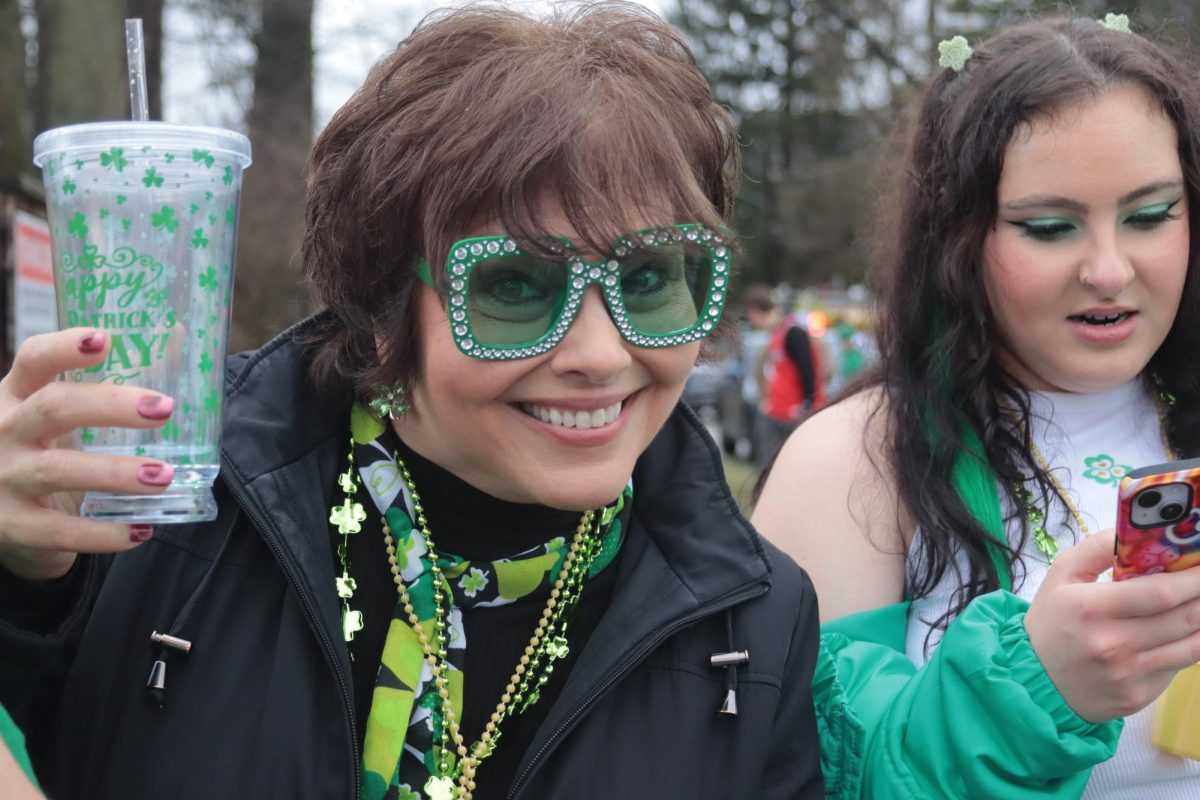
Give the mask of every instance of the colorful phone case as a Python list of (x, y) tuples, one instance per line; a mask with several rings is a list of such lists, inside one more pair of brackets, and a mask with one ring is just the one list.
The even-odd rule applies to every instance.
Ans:
[[(1132, 471), (1120, 483), (1113, 576), (1116, 581), (1147, 574), (1178, 571), (1200, 564), (1200, 458), (1145, 467)], [(1184, 484), (1188, 489), (1185, 504), (1186, 514), (1175, 522), (1151, 527), (1134, 525), (1134, 502), (1139, 493), (1153, 487), (1164, 487), (1170, 484)]]

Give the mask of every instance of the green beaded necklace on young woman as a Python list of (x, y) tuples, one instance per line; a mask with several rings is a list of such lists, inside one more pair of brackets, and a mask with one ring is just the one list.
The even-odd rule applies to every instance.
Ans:
[[(1037, 549), (1051, 562), (1059, 550), (1058, 540), (1046, 529), (1047, 511), (1032, 503), (1032, 494), (1026, 487), (1018, 485), (1014, 489), (1014, 494), (1024, 509), (1025, 517), (1032, 526), (1033, 541)], [(1084, 538), (1090, 537), (1091, 533), (1080, 511), (1051, 468), (1050, 464), (1030, 436), (1029, 443), (1030, 452), (1036, 464), (1049, 480), (1075, 522), (1079, 533)], [(1166, 409), (1174, 400), (1161, 394), (1155, 398), (1161, 441), (1169, 461), (1176, 459), (1167, 434)], [(1010, 411), (1015, 425), (1022, 427), (1015, 411)]]
[[(632, 496), (629, 488), (609, 507), (584, 512), (569, 544), (560, 538), (530, 552), (489, 565), (466, 561), (437, 551), (412, 475), (398, 454), (381, 443), (385, 423), (359, 406), (352, 413), (352, 435), (346, 470), (337, 479), (343, 499), (331, 509), (330, 521), (342, 538), (336, 550), (343, 569), (335, 584), (342, 603), (343, 632), (348, 642), (363, 625), (361, 612), (349, 607), (356, 587), (348, 561), (348, 537), (359, 532), (367, 514), (355, 497), (365, 484), (382, 512), (384, 543), (399, 602), (386, 643), (367, 724), (362, 798), (381, 798), (392, 785), (404, 790), (401, 797), (420, 797), (418, 787), (429, 800), (472, 797), (478, 765), (494, 752), (504, 721), (535, 705), (557, 662), (569, 655), (568, 622), (588, 577), (611, 563), (620, 545), (622, 524), (617, 517)], [(486, 600), (494, 605), (515, 599), (485, 591), (486, 586), (498, 591), (502, 582), (527, 588), (517, 594), (528, 597), (543, 582), (549, 591), (544, 609), (492, 715), (478, 739), (468, 746), (459, 728), (462, 688), (461, 657), (465, 649), (460, 610)], [(406, 753), (421, 752), (419, 762)], [(366, 462), (356, 464), (356, 450)]]

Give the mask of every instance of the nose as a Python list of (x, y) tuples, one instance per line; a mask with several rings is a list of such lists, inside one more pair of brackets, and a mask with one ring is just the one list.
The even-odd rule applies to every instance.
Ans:
[(1134, 271), (1131, 260), (1116, 231), (1105, 231), (1096, 233), (1091, 251), (1081, 266), (1080, 279), (1083, 284), (1095, 290), (1106, 299), (1116, 298), (1134, 278)]
[(606, 307), (598, 286), (592, 286), (586, 291), (576, 316), (560, 343), (553, 349), (550, 365), (555, 372), (562, 375), (576, 374), (584, 376), (589, 383), (598, 384), (608, 383), (632, 364), (631, 346), (621, 336)]

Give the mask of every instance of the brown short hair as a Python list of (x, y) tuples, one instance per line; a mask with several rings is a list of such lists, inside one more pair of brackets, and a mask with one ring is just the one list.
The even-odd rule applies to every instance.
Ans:
[[(361, 397), (378, 385), (411, 384), (419, 372), (413, 262), (419, 255), (443, 264), (451, 245), (487, 217), (494, 217), (527, 248), (549, 233), (538, 214), (541, 201), (555, 200), (588, 248), (607, 254), (616, 236), (646, 222), (635, 218), (649, 208), (674, 217), (661, 223), (696, 222), (718, 225), (728, 219), (740, 169), (735, 127), (727, 111), (717, 104), (682, 36), (645, 8), (624, 2), (602, 2), (551, 11), (544, 19), (496, 6), (472, 6), (430, 14), (396, 50), (374, 66), (362, 88), (339, 110), (316, 142), (310, 162), (303, 256), (305, 271), (321, 304), (331, 312), (313, 337), (318, 349), (313, 372), (322, 383), (351, 381)], [(388, 340), (381, 353), (376, 353), (375, 331)]]

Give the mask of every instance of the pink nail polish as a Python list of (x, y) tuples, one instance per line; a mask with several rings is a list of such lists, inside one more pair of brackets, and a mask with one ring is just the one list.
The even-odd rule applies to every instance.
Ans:
[(80, 338), (77, 344), (79, 351), (86, 354), (94, 354), (99, 352), (104, 348), (107, 336), (104, 331), (95, 331)]
[(145, 485), (154, 486), (165, 486), (170, 484), (173, 478), (174, 470), (173, 466), (159, 463), (147, 463), (140, 466), (137, 473), (138, 480)]
[(161, 395), (146, 395), (138, 399), (136, 406), (138, 414), (144, 418), (154, 420), (163, 420), (170, 417), (173, 409), (174, 402), (172, 398)]
[(138, 543), (146, 542), (152, 538), (153, 532), (153, 526), (146, 524), (138, 524), (130, 526), (130, 541)]

